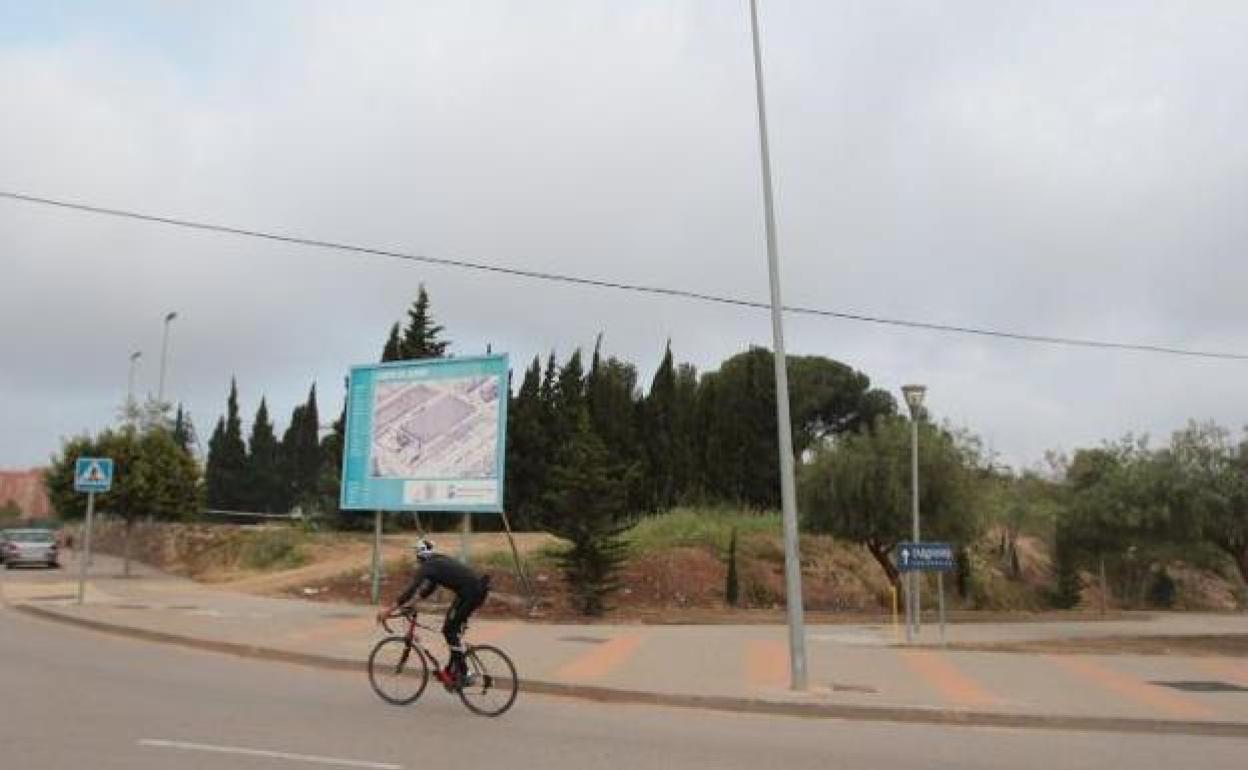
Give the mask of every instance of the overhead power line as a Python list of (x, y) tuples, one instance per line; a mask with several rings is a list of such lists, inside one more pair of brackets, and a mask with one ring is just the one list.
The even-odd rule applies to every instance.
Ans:
[[(85, 213), (210, 232), (433, 265), (552, 282), (678, 298), (723, 305), (767, 310), (771, 306), (760, 301), (683, 289), (622, 282), (464, 260), (430, 256), (239, 227), (190, 220), (0, 190), (0, 198)], [(1155, 344), (1024, 333), (990, 328), (946, 324), (919, 320), (893, 318), (821, 308), (785, 305), (785, 313), (904, 328), (1060, 346), (1115, 350), (1219, 360), (1248, 361), (1248, 353), (1202, 350)]]

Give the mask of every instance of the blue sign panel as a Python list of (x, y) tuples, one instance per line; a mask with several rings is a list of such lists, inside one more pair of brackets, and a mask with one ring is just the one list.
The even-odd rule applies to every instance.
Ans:
[(952, 545), (947, 543), (920, 543), (904, 542), (898, 544), (896, 554), (896, 564), (899, 571), (904, 572), (918, 571), (939, 572), (946, 572), (955, 570), (955, 559)]
[(503, 508), (506, 418), (509, 390), (509, 368), (506, 354), (471, 358), (430, 359), (353, 367), (350, 372), (340, 506), (348, 510), (501, 512)]
[(81, 457), (76, 459), (74, 478), (74, 491), (85, 493), (101, 493), (108, 492), (111, 488), (113, 476), (113, 461), (108, 458), (97, 458)]

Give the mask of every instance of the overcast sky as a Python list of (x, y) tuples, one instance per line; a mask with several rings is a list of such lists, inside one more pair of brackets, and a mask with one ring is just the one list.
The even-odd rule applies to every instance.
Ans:
[[(34, 3), (0, 0), (0, 189), (424, 254), (766, 300), (767, 282), (747, 1), (572, 0), (404, 2)], [(1248, 2), (866, 2), (761, 0), (784, 300), (796, 305), (1030, 332), (1248, 352)], [(107, 426), (125, 395), (129, 352), (143, 350), (139, 389), (156, 391), (163, 314), (174, 309), (167, 392), (188, 405), (205, 443), (236, 374), (247, 419), (265, 394), (281, 426), (313, 380), (320, 384), (322, 415), (337, 412), (347, 366), (377, 359), (387, 331), (425, 282), (457, 355), (507, 350), (517, 368), (553, 347), (562, 356), (604, 331), (607, 351), (636, 362), (648, 379), (669, 336), (677, 356), (705, 369), (751, 344), (771, 344), (767, 313), (417, 265), (108, 219), (0, 199), (0, 468), (43, 464), (65, 436)], [(927, 383), (934, 414), (979, 433), (1006, 463), (1032, 465), (1050, 448), (1070, 450), (1135, 430), (1163, 438), (1192, 417), (1238, 427), (1248, 420), (1248, 363), (1042, 346), (805, 317), (788, 318), (789, 350), (842, 359), (893, 392), (907, 380)]]

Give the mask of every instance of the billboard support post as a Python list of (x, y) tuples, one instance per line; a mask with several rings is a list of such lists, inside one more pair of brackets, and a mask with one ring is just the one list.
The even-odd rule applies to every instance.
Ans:
[(372, 604), (376, 605), (380, 604), (380, 582), (382, 531), (383, 525), (382, 512), (379, 510), (374, 512), (374, 538), (372, 555), (371, 596)]
[(504, 510), (501, 514), (502, 519), (514, 561), (516, 565), (517, 573), (529, 599), (529, 605), (530, 611), (536, 607), (536, 597), (531, 583), (523, 566), (509, 521), (507, 514)]

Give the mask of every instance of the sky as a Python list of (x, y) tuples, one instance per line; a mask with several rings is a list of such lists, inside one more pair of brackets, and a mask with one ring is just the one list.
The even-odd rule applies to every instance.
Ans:
[[(722, 0), (590, 0), (399, 2), (0, 2), (0, 190), (440, 257), (765, 300), (768, 288), (748, 3)], [(1240, 2), (980, 2), (760, 0), (783, 297), (786, 304), (974, 327), (1248, 353), (1248, 258), (1248, 4)], [(323, 416), (338, 410), (347, 367), (378, 359), (387, 332), (425, 284), (456, 355), (506, 351), (517, 369), (555, 349), (561, 358), (604, 334), (604, 351), (637, 363), (647, 383), (669, 338), (675, 355), (705, 371), (752, 344), (771, 345), (768, 312), (513, 278), (99, 217), (0, 198), (0, 468), (42, 465), (68, 436), (109, 426), (126, 394), (130, 352), (139, 351), (138, 393), (156, 392), (165, 313), (179, 313), (170, 328), (166, 394), (190, 410), (205, 444), (235, 376), (246, 419), (265, 396), (281, 427), (315, 381)], [(926, 383), (931, 413), (980, 435), (999, 461), (1019, 467), (1131, 432), (1162, 440), (1190, 419), (1212, 419), (1237, 430), (1248, 420), (1248, 362), (1058, 347), (791, 315), (784, 328), (789, 352), (837, 358), (896, 394), (904, 382)]]

